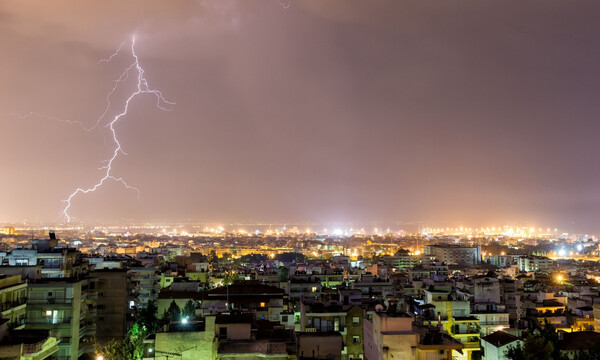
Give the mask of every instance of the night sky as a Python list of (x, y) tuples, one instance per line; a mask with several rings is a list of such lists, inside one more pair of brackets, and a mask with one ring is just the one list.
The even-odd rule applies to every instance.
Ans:
[[(600, 232), (600, 120), (600, 1), (525, 1), (348, 1), (120, 1), (0, 1), (0, 221), (61, 221), (62, 201), (76, 188), (92, 186), (101, 176), (102, 160), (110, 156), (114, 144), (106, 127), (86, 132), (79, 127), (45, 117), (10, 115), (36, 113), (93, 125), (106, 106), (106, 96), (132, 57), (125, 50), (111, 62), (99, 62), (136, 34), (136, 49), (149, 83), (176, 104), (169, 113), (156, 108), (153, 96), (137, 97), (116, 128), (127, 156), (118, 157), (113, 173), (140, 189), (140, 196), (112, 181), (95, 193), (75, 198), (71, 210), (74, 221), (166, 220), (294, 222), (431, 221), (442, 226), (495, 226), (509, 224), (555, 227), (565, 231)], [(128, 83), (114, 95), (107, 121), (119, 111), (134, 83)]]

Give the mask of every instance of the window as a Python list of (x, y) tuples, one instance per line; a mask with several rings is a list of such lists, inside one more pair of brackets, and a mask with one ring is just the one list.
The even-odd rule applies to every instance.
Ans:
[(45, 315), (47, 323), (57, 324), (62, 322), (63, 320), (63, 313), (56, 310), (47, 310), (42, 313)]
[(312, 292), (317, 292), (317, 287), (312, 287)]
[(358, 317), (353, 317), (352, 320), (352, 324), (355, 325), (359, 325), (360, 323), (360, 318)]
[(281, 321), (283, 322), (287, 322), (288, 320), (288, 316), (286, 315), (282, 315), (281, 317)]
[(360, 342), (360, 336), (353, 336), (353, 343), (355, 344), (359, 344)]
[(227, 327), (220, 327), (219, 330), (219, 338), (222, 339), (227, 339)]
[(260, 302), (260, 306), (261, 308), (265, 308), (266, 307), (266, 303), (264, 302)]

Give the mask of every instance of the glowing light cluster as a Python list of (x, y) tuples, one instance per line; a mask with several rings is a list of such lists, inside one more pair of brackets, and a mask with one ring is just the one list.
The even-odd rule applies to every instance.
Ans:
[(442, 235), (465, 236), (493, 236), (516, 237), (530, 238), (544, 236), (553, 236), (557, 234), (558, 229), (526, 227), (504, 226), (500, 226), (496, 227), (479, 227), (481, 228), (473, 227), (457, 227), (435, 228), (427, 227), (421, 231), (423, 235)]
[[(121, 177), (117, 177), (112, 174), (112, 166), (114, 162), (120, 154), (126, 155), (118, 138), (115, 126), (116, 123), (127, 114), (131, 101), (140, 94), (150, 94), (155, 96), (157, 100), (156, 106), (162, 110), (169, 111), (164, 105), (174, 105), (174, 103), (167, 101), (160, 90), (151, 89), (147, 80), (144, 75), (144, 70), (139, 63), (139, 59), (135, 51), (136, 40), (134, 35), (131, 40), (130, 50), (133, 61), (123, 72), (119, 78), (114, 81), (114, 85), (112, 89), (106, 96), (107, 106), (92, 128), (96, 127), (101, 123), (111, 106), (110, 98), (115, 92), (120, 84), (124, 82), (129, 76), (132, 71), (136, 73), (137, 85), (135, 89), (126, 100), (123, 108), (106, 126), (110, 130), (115, 146), (111, 157), (103, 161), (105, 165), (99, 168), (105, 170), (104, 174), (96, 184), (87, 188), (77, 188), (64, 200), (65, 206), (62, 212), (69, 223), (72, 217), (69, 214), (69, 210), (72, 204), (72, 200), (79, 194), (85, 194), (96, 191), (99, 188), (108, 180), (112, 180), (123, 184), (127, 189), (131, 189), (137, 192), (139, 197), (139, 191), (136, 187), (131, 186)], [(99, 62), (109, 62), (119, 55), (125, 44), (123, 42), (119, 47), (109, 58), (100, 60)]]

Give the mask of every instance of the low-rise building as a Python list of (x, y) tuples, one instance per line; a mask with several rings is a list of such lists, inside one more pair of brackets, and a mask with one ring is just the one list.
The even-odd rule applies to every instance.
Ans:
[(481, 346), (483, 350), (483, 360), (506, 360), (510, 359), (506, 356), (506, 352), (512, 347), (514, 348), (522, 346), (522, 340), (513, 335), (503, 331), (497, 331), (481, 338)]

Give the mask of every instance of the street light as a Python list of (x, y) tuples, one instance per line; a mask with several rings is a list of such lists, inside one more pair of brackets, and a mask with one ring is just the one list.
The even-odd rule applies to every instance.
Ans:
[(96, 360), (104, 360), (104, 359), (103, 355), (98, 355), (96, 358)]

